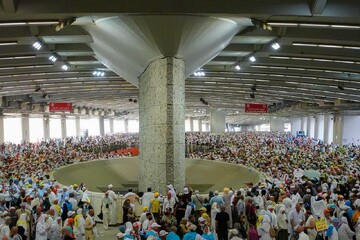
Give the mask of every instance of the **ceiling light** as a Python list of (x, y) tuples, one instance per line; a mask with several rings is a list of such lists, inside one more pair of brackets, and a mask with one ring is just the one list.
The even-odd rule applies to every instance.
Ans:
[(240, 65), (237, 65), (236, 64), (235, 69), (239, 71), (240, 69), (241, 71), (241, 69)]
[(256, 60), (255, 56), (250, 56), (249, 59), (251, 62), (255, 62)]
[(271, 59), (290, 59), (290, 57), (282, 56), (270, 56)]
[(255, 93), (253, 92), (254, 93), (250, 93), (250, 97), (254, 99), (255, 97)]
[(56, 57), (53, 55), (49, 57), (49, 60), (53, 61), (51, 62), (56, 62), (57, 61), (57, 57)]
[(280, 49), (280, 44), (276, 42), (274, 43), (272, 43), (271, 46), (274, 50), (276, 50)]
[(40, 50), (42, 46), (42, 44), (41, 43), (37, 41), (37, 42), (34, 43), (33, 46), (36, 50)]
[(45, 98), (43, 99), (47, 98), (48, 94), (44, 93), (42, 96), (42, 98)]
[(93, 72), (93, 76), (102, 77), (106, 76), (105, 75), (105, 72), (101, 71), (94, 70), (96, 71)]
[(68, 65), (64, 64), (63, 66), (62, 64), (62, 69), (66, 71), (69, 69)]
[(256, 92), (257, 91), (255, 83), (250, 89), (254, 92)]
[(26, 22), (3, 22), (1, 23), (0, 21), (0, 27), (15, 26), (27, 25), (26, 24)]
[(205, 72), (203, 70), (199, 70), (195, 72), (194, 75), (194, 76), (198, 77), (202, 77), (205, 76)]
[(10, 42), (0, 42), (0, 46), (5, 46), (16, 45), (19, 43), (16, 41), (12, 41)]
[(304, 27), (330, 27), (330, 25), (324, 24), (320, 24), (306, 23), (300, 23), (299, 26)]
[(348, 25), (330, 25), (330, 27), (335, 28), (340, 28), (355, 29), (360, 29), (360, 26)]
[(283, 22), (285, 23), (279, 22), (268, 22), (269, 25), (274, 26), (290, 26), (295, 27), (299, 25), (296, 23), (287, 23)]
[(56, 24), (59, 22), (57, 21), (33, 21), (31, 22), (27, 22), (28, 25), (51, 25)]

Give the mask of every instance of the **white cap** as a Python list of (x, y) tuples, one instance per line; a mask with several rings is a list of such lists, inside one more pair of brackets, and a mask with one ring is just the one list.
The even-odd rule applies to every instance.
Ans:
[(152, 222), (151, 228), (160, 227), (162, 226), (160, 225), (155, 222), (153, 224)]
[(68, 217), (70, 217), (75, 214), (77, 214), (73, 211), (69, 211), (67, 214)]
[(165, 236), (169, 233), (164, 230), (162, 230), (159, 232), (159, 236)]
[(110, 184), (108, 185), (108, 189), (110, 189), (114, 187), (112, 186), (114, 185)]
[(306, 191), (307, 193), (311, 193), (311, 189), (307, 189)]

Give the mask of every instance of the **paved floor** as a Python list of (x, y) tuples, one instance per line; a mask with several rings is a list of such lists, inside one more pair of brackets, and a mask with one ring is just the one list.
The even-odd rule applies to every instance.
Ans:
[(96, 239), (103, 240), (114, 240), (116, 239), (116, 235), (119, 231), (119, 227), (111, 227), (107, 230), (106, 231), (101, 223), (99, 223), (98, 222), (97, 227), (99, 233), (99, 237)]

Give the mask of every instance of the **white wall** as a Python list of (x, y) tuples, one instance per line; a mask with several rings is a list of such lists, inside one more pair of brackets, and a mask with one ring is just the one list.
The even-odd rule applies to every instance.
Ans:
[(353, 144), (360, 145), (360, 116), (344, 116), (343, 119), (343, 140), (342, 138), (343, 144)]

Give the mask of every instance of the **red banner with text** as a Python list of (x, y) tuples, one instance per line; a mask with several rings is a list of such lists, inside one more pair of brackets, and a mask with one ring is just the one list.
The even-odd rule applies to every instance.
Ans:
[(52, 112), (71, 112), (72, 110), (72, 103), (60, 102), (51, 102), (49, 105), (49, 111)]
[(268, 111), (268, 105), (266, 104), (245, 104), (245, 112), (250, 113), (267, 113)]

